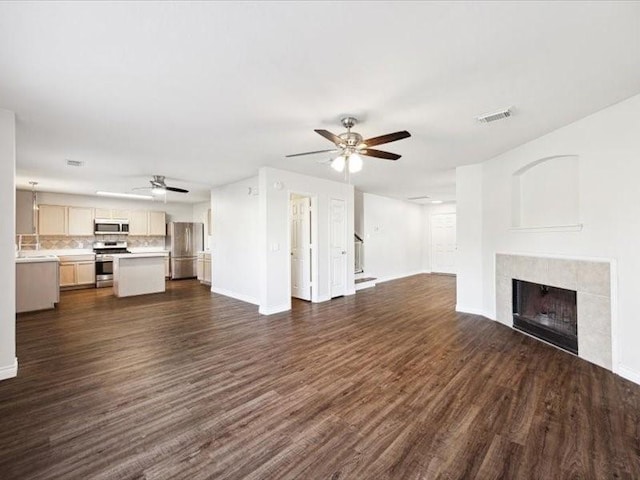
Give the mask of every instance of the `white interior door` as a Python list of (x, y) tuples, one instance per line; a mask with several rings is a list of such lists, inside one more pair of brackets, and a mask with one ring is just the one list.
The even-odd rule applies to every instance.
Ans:
[(347, 258), (346, 217), (346, 208), (344, 200), (335, 199), (331, 199), (330, 204), (330, 247), (331, 263), (330, 267), (331, 287), (331, 298), (341, 296), (346, 294)]
[(305, 300), (311, 300), (311, 239), (310, 198), (305, 197), (303, 198), (296, 198), (291, 200), (291, 296)]
[(455, 266), (457, 244), (456, 243), (456, 213), (450, 214), (436, 214), (431, 216), (432, 260), (432, 271), (438, 273), (443, 273), (456, 274), (456, 264)]

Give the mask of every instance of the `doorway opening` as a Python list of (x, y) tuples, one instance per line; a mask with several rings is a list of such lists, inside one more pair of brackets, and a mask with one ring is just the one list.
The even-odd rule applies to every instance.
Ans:
[(317, 297), (314, 286), (314, 280), (317, 270), (314, 245), (316, 216), (314, 212), (315, 206), (315, 200), (309, 195), (298, 193), (290, 193), (289, 204), (289, 230), (290, 274), (290, 289), (291, 297), (312, 302)]

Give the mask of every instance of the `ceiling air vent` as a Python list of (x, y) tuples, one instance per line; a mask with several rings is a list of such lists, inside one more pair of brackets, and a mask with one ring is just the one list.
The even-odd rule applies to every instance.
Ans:
[(406, 199), (413, 201), (423, 200), (430, 199), (430, 196), (426, 195), (422, 195), (422, 196), (409, 197)]
[(81, 167), (85, 164), (84, 163), (83, 161), (68, 159), (66, 159), (66, 162), (67, 166), (77, 167)]
[(510, 117), (512, 115), (511, 108), (513, 107), (509, 107), (509, 108), (499, 111), (478, 116), (477, 119), (480, 123), (489, 123)]

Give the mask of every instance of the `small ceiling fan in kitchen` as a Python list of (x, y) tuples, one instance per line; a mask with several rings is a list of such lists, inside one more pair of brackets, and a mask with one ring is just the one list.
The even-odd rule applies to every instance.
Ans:
[(157, 175), (153, 175), (151, 180), (149, 181), (150, 185), (149, 187), (142, 187), (132, 189), (134, 190), (150, 190), (152, 194), (157, 194), (159, 195), (164, 194), (168, 191), (180, 193), (188, 193), (189, 191), (185, 189), (166, 185), (165, 176)]
[(342, 125), (346, 128), (346, 132), (336, 135), (326, 130), (320, 129), (314, 129), (315, 132), (332, 142), (336, 147), (332, 149), (315, 151), (286, 155), (287, 158), (324, 153), (335, 153), (339, 154), (331, 161), (331, 167), (337, 171), (341, 172), (346, 170), (350, 173), (361, 171), (363, 164), (362, 156), (372, 157), (395, 161), (402, 157), (401, 155), (371, 148), (380, 145), (400, 140), (412, 136), (409, 132), (405, 130), (370, 138), (364, 139), (362, 135), (351, 130), (358, 122), (356, 118), (352, 116), (347, 116), (341, 119)]
[(153, 175), (151, 180), (149, 182), (151, 186), (143, 187), (133, 188), (133, 191), (138, 191), (145, 190), (150, 192), (154, 196), (163, 197), (166, 204), (167, 198), (167, 192), (186, 193), (190, 191), (185, 189), (171, 186), (167, 185), (165, 180), (165, 176), (157, 175)]

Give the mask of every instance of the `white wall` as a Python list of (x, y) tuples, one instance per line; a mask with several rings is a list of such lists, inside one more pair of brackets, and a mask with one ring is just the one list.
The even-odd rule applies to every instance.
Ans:
[(16, 147), (15, 138), (15, 116), (13, 112), (0, 109), (0, 203), (3, 209), (5, 217), (0, 233), (0, 266), (3, 272), (0, 276), (0, 380), (16, 376), (17, 372), (17, 363), (15, 345), (15, 326), (16, 322), (15, 299), (15, 156)]
[(363, 193), (364, 258), (364, 271), (366, 276), (376, 277), (379, 281), (383, 281), (424, 272), (424, 257), (428, 249), (426, 242), (425, 229), (425, 217), (426, 208), (421, 205), (409, 202), (368, 193)]
[(199, 222), (204, 224), (204, 249), (209, 250), (211, 246), (211, 238), (208, 234), (208, 224), (209, 220), (208, 216), (208, 212), (211, 207), (211, 202), (210, 201), (206, 202), (197, 203), (192, 205), (193, 214), (192, 219), (193, 222)]
[[(458, 168), (458, 182), (468, 174), (470, 190), (462, 192), (463, 184), (459, 184), (458, 194), (459, 216), (459, 245), (481, 242), (482, 260), (481, 276), (482, 302), (463, 289), (458, 291), (458, 303), (474, 311), (484, 311), (490, 318), (495, 318), (495, 252), (510, 253), (543, 254), (599, 258), (611, 258), (617, 260), (617, 292), (613, 300), (617, 307), (617, 331), (614, 341), (618, 345), (619, 358), (614, 360), (614, 370), (640, 384), (640, 334), (638, 280), (640, 269), (640, 202), (638, 194), (638, 181), (640, 173), (640, 94), (578, 121), (481, 164), (482, 176), (480, 188), (477, 184), (477, 166)], [(579, 215), (584, 226), (581, 231), (523, 231), (510, 229), (512, 174), (531, 162), (555, 155), (579, 155)], [(459, 280), (464, 285), (474, 284), (479, 268), (473, 255), (469, 258), (461, 255), (458, 263), (464, 263)], [(472, 222), (473, 202), (482, 205), (482, 239), (477, 239), (477, 226)]]
[(248, 193), (250, 188), (258, 189), (258, 176), (245, 180), (213, 189), (211, 193), (212, 227), (211, 249), (212, 253), (212, 291), (255, 304), (260, 304), (260, 274), (259, 269), (261, 255), (259, 239), (261, 238), (259, 215), (259, 196)]
[(108, 208), (128, 210), (148, 210), (165, 211), (167, 214), (167, 222), (173, 221), (182, 222), (191, 222), (193, 218), (193, 205), (188, 203), (164, 203), (161, 201), (152, 201), (121, 199), (117, 198), (69, 194), (45, 192), (38, 192), (38, 204), (46, 204), (101, 208)]
[(24, 190), (16, 190), (16, 234), (30, 234), (34, 233), (33, 213), (34, 213), (32, 202), (32, 192)]
[(317, 284), (312, 287), (314, 301), (328, 300), (330, 296), (329, 204), (331, 198), (340, 199), (346, 201), (347, 217), (347, 294), (355, 294), (354, 277), (354, 190), (352, 185), (331, 181), (267, 167), (262, 167), (259, 172), (260, 224), (260, 248), (261, 252), (260, 271), (261, 284), (260, 291), (260, 313), (269, 314), (291, 309), (289, 236), (289, 201), (291, 192), (303, 194), (312, 197), (312, 204), (316, 217), (312, 222), (317, 221), (316, 233), (317, 237), (316, 245), (318, 262), (316, 270), (317, 274)]

